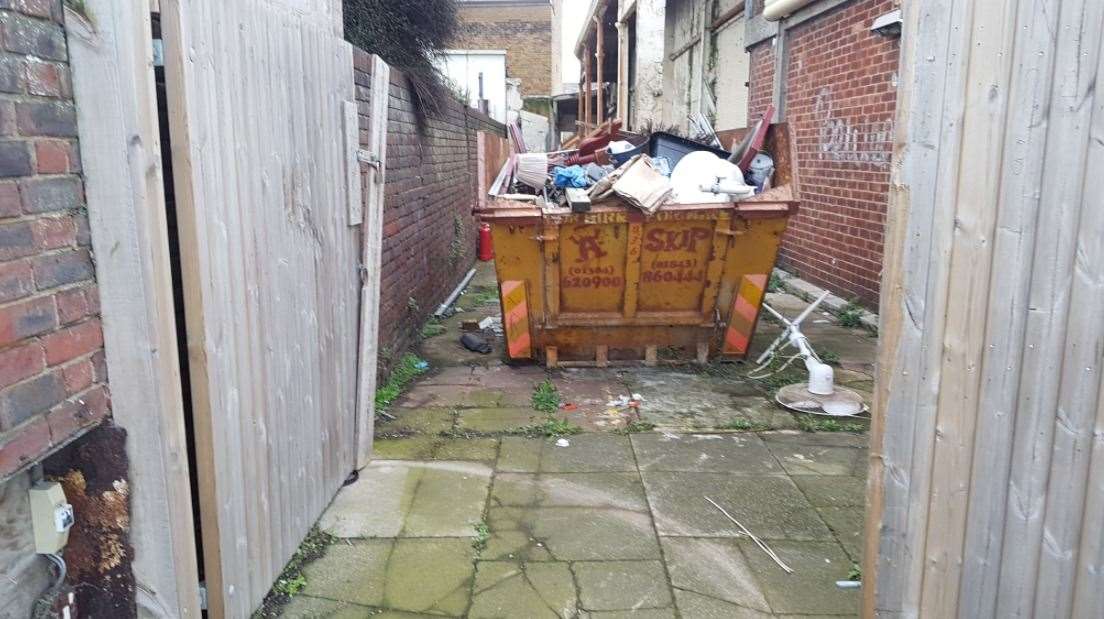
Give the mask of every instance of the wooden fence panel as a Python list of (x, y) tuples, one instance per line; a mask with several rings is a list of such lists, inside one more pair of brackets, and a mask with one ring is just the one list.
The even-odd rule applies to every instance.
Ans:
[(1104, 423), (1101, 374), (1104, 369), (1104, 210), (1092, 183), (1104, 174), (1104, 98), (1095, 87), (1103, 71), (1104, 4), (1088, 0), (936, 0), (905, 4), (897, 142), (882, 301), (883, 326), (872, 442), (864, 610), (869, 614), (915, 617), (1097, 616), (1100, 612), (1104, 539), (1098, 530), (1104, 518)]
[(181, 240), (196, 434), (205, 571), (212, 616), (245, 617), (257, 606), (292, 553), (355, 464), (360, 232), (350, 219), (348, 174), (353, 174), (345, 138), (345, 104), (354, 100), (352, 50), (339, 34), (340, 3), (333, 0), (237, 0), (233, 2), (162, 1), (170, 121)]

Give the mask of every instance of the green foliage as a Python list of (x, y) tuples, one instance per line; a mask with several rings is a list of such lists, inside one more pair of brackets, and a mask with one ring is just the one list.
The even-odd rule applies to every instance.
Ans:
[(498, 302), (498, 291), (493, 288), (475, 288), (465, 293), (464, 297), (468, 305), (472, 307), (478, 307), (492, 304)]
[(824, 350), (822, 351), (817, 351), (817, 355), (823, 363), (831, 365), (839, 365), (840, 357), (837, 352), (830, 350)]
[(444, 78), (433, 62), (441, 51), (449, 47), (459, 25), (457, 4), (455, 0), (420, 0), (414, 3), (407, 0), (344, 0), (344, 14), (345, 36), (351, 42), (369, 53), (378, 55), (391, 66), (401, 69), (410, 81), (423, 110), (431, 116), (436, 116), (442, 104), (449, 95)]
[(638, 420), (631, 420), (625, 427), (615, 431), (620, 434), (628, 434), (648, 432), (653, 430), (656, 427), (654, 423)]
[(776, 292), (782, 290), (782, 286), (783, 282), (782, 278), (776, 273), (772, 272), (769, 279), (767, 287), (767, 292)]
[(558, 419), (549, 416), (542, 423), (520, 429), (520, 433), (526, 436), (533, 437), (544, 436), (542, 437), (557, 438), (578, 434), (582, 432), (582, 429), (566, 420)]
[(548, 380), (545, 380), (536, 387), (532, 396), (532, 405), (534, 409), (547, 415), (553, 414), (558, 410), (561, 403), (561, 397), (555, 385)]
[(856, 328), (862, 326), (862, 317), (864, 313), (862, 306), (858, 304), (857, 300), (851, 300), (840, 313), (838, 321), (840, 325), (847, 328)]
[(376, 411), (384, 410), (400, 396), (407, 385), (416, 377), (426, 371), (421, 365), (424, 361), (412, 354), (406, 354), (399, 362), (384, 385), (377, 390), (375, 397)]
[(446, 325), (441, 324), (437, 318), (431, 317), (423, 326), (420, 333), (422, 338), (426, 339), (438, 336), (444, 334), (447, 330)]
[(336, 538), (313, 527), (282, 571), (259, 609), (254, 613), (254, 617), (282, 617), (282, 610), (289, 600), (302, 591), (308, 583), (304, 570), (307, 565), (324, 555), (327, 548), (335, 542)]
[(475, 536), (471, 545), (477, 554), (486, 549), (490, 535), (490, 531), (489, 527), (485, 521), (474, 524)]
[(862, 570), (858, 563), (852, 563), (847, 576), (847, 580), (852, 581), (862, 581)]
[(735, 419), (718, 426), (718, 429), (746, 432), (758, 432), (770, 430), (771, 428), (768, 424), (755, 422), (745, 419)]
[(796, 420), (800, 429), (805, 432), (838, 432), (861, 433), (865, 432), (867, 428), (865, 424), (854, 422), (842, 422), (833, 418), (825, 418), (813, 415), (795, 415)]
[(297, 573), (288, 578), (279, 578), (274, 585), (274, 590), (279, 593), (287, 596), (292, 597), (301, 591), (307, 585), (306, 577), (301, 573)]

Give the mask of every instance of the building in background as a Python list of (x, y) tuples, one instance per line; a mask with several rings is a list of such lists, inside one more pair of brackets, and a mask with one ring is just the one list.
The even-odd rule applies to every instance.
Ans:
[[(468, 97), (477, 96), (479, 69), (473, 68), (492, 62), (484, 52), (504, 54), (504, 75), (484, 75), (484, 91), (487, 95), (490, 115), (503, 122), (519, 122), (527, 141), (534, 148), (549, 148), (552, 84), (553, 8), (550, 0), (458, 0), (460, 24), (455, 39), (455, 48), (445, 60), (447, 66), (464, 65), (466, 70), (455, 69), (458, 74), (463, 74), (464, 82), (460, 83), (449, 69), (449, 75)], [(498, 103), (491, 96), (498, 97), (497, 83), (503, 82), (502, 116), (494, 112)], [(486, 88), (489, 82), (496, 85), (493, 91)]]
[(439, 66), (455, 90), (471, 108), (478, 109), (504, 124), (507, 120), (507, 95), (506, 50), (444, 50), (439, 59)]
[(816, 0), (804, 2), (774, 0), (766, 3), (766, 17), (760, 0), (756, 1), (746, 27), (745, 42), (751, 57), (748, 117), (756, 120), (771, 103), (776, 109), (776, 117), (789, 123), (795, 143), (803, 206), (791, 220), (780, 257), (780, 267), (846, 298), (876, 309), (879, 297), (897, 94), (900, 21), (898, 0)]

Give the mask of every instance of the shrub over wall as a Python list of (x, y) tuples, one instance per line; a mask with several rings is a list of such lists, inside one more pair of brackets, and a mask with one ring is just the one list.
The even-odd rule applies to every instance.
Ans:
[(344, 0), (345, 38), (368, 53), (378, 55), (391, 66), (402, 70), (409, 80), (424, 113), (436, 116), (448, 91), (443, 77), (435, 64), (436, 58), (447, 45), (458, 26), (458, 13), (455, 0), (421, 0), (414, 2), (403, 0)]

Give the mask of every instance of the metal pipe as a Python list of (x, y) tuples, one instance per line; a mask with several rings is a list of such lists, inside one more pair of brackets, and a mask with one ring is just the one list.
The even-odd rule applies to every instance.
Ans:
[(445, 300), (437, 309), (434, 314), (435, 318), (443, 315), (454, 302), (475, 275), (476, 269), (472, 268), (465, 277)]

